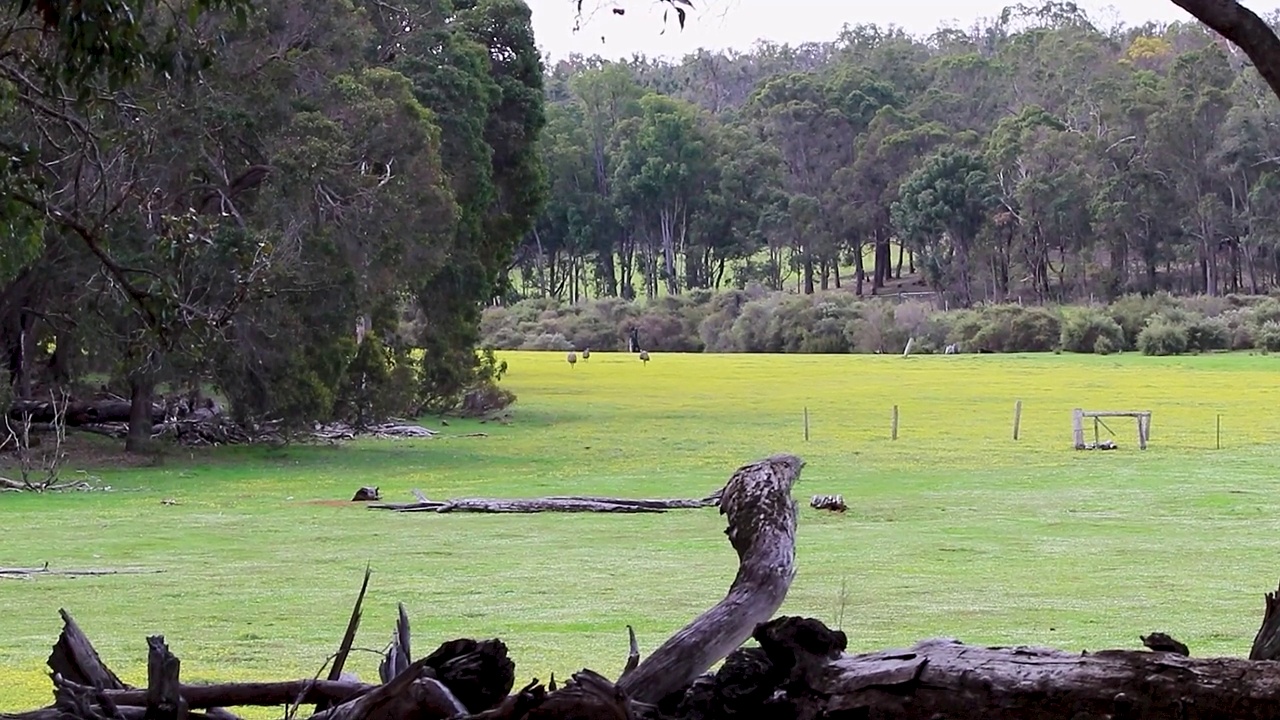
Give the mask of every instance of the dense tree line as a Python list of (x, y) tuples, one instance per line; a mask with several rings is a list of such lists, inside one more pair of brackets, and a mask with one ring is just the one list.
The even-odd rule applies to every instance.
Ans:
[(547, 189), (537, 144), (544, 122), (543, 70), (523, 0), (407, 0), (393, 4), (367, 0), (239, 0), (14, 2), (0, 19), (0, 135), (4, 241), (0, 248), (0, 330), (12, 392), (27, 397), (48, 383), (95, 382), (129, 395), (135, 406), (130, 445), (149, 437), (151, 399), (160, 386), (217, 386), (239, 418), (358, 418), (451, 406), (466, 388), (501, 369), (475, 352), (481, 307), (502, 290), (511, 254), (541, 211)]
[(551, 189), (549, 203), (518, 252), (515, 295), (575, 300), (594, 296), (651, 297), (750, 284), (809, 293), (830, 287), (880, 295), (918, 283), (953, 308), (988, 301), (1070, 302), (1165, 290), (1180, 294), (1264, 293), (1280, 283), (1277, 100), (1242, 52), (1198, 23), (1102, 29), (1071, 2), (1010, 6), (992, 23), (965, 31), (945, 29), (923, 39), (875, 26), (846, 26), (832, 42), (790, 46), (761, 43), (749, 52), (700, 52), (675, 63), (571, 57), (548, 66), (548, 128), (540, 143)]

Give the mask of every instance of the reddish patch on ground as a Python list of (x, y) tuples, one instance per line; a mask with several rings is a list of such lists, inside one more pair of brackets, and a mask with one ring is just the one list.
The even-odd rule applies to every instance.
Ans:
[[(124, 453), (124, 441), (87, 433), (69, 431), (61, 448), (63, 456), (60, 467), (63, 480), (74, 479), (73, 475), (78, 471), (92, 472), (96, 470), (133, 468), (155, 466), (165, 459), (152, 453)], [(38, 440), (39, 444), (29, 450), (37, 466), (41, 457), (55, 450), (55, 441), (51, 433), (33, 433), (33, 440)], [(19, 464), (15, 454), (7, 448), (0, 455), (0, 474), (17, 472)]]

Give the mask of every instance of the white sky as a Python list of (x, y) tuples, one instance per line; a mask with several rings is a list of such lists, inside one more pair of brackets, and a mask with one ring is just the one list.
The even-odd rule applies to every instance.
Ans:
[[(664, 33), (662, 11), (669, 6), (656, 0), (583, 0), (583, 19), (580, 31), (574, 32), (576, 0), (526, 0), (531, 8), (535, 36), (542, 50), (558, 60), (574, 52), (586, 55), (597, 54), (610, 59), (630, 57), (634, 53), (677, 59), (699, 48), (720, 49), (728, 47), (746, 50), (759, 38), (789, 44), (833, 40), (843, 24), (872, 23), (883, 26), (895, 24), (916, 35), (928, 34), (944, 24), (967, 29), (978, 18), (997, 16), (1004, 6), (1014, 5), (1018, 0), (817, 0), (696, 0), (683, 32), (679, 29), (672, 11)], [(1080, 0), (1078, 4), (1099, 24), (1105, 27), (1117, 22), (1132, 26), (1150, 20), (1171, 21), (1191, 18), (1169, 0)], [(1277, 2), (1252, 0), (1243, 3), (1258, 13), (1269, 12)], [(1022, 0), (1025, 5), (1038, 6), (1041, 0)], [(621, 17), (611, 12), (614, 7), (626, 10)]]

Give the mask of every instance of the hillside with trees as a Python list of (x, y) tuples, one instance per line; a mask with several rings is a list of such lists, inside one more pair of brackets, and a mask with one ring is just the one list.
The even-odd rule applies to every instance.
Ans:
[[(574, 56), (548, 64), (546, 131), (540, 143), (550, 190), (548, 204), (514, 257), (511, 301), (530, 298), (569, 304), (606, 297), (642, 301), (625, 312), (639, 317), (660, 304), (701, 305), (690, 293), (728, 290), (820, 296), (808, 305), (887, 296), (954, 310), (989, 304), (1054, 305), (1108, 303), (1130, 294), (1265, 295), (1280, 283), (1277, 99), (1241, 50), (1197, 22), (1103, 28), (1070, 2), (1010, 6), (995, 21), (966, 30), (944, 29), (915, 38), (893, 28), (846, 25), (832, 41), (793, 47), (760, 42), (750, 52), (700, 52), (673, 63), (637, 57), (624, 63)], [(499, 347), (529, 346), (557, 328), (546, 325), (509, 336), (487, 335)], [(717, 345), (704, 338), (666, 349), (705, 349)], [(617, 316), (623, 306), (608, 303), (598, 314)], [(1135, 346), (1136, 332), (1117, 346)]]

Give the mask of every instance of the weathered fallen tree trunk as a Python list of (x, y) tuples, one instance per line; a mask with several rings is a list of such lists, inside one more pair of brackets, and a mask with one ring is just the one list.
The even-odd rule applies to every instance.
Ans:
[(726, 597), (671, 637), (633, 671), (620, 678), (619, 687), (633, 700), (654, 704), (683, 688), (749, 638), (757, 625), (769, 619), (781, 605), (795, 576), (795, 537), (797, 509), (790, 492), (805, 463), (793, 455), (777, 455), (737, 470), (719, 496), (720, 512), (728, 517), (727, 535), (740, 560), (739, 569)]
[(717, 502), (714, 498), (694, 499), (632, 499), (578, 496), (552, 496), (541, 498), (511, 499), (493, 498), (464, 498), (440, 501), (423, 499), (410, 503), (379, 503), (367, 505), (370, 509), (389, 510), (399, 512), (425, 512), (446, 513), (455, 512), (488, 513), (589, 512), (634, 513), (660, 513), (673, 509), (694, 509), (714, 506)]
[[(54, 401), (24, 400), (14, 401), (9, 410), (9, 416), (12, 420), (21, 421), (29, 418), (32, 423), (53, 423), (59, 420), (59, 414), (67, 426), (72, 427), (105, 423), (128, 423), (131, 403), (127, 400), (105, 399), (94, 401), (75, 401), (67, 403), (64, 412), (59, 404), (55, 405)], [(165, 420), (165, 409), (163, 405), (152, 404), (152, 421), (157, 424)]]
[(1045, 648), (990, 648), (965, 645), (953, 640), (927, 640), (907, 649), (843, 657), (831, 663), (820, 680), (813, 683), (808, 709), (841, 716), (911, 720), (944, 717), (954, 720), (1068, 720), (1072, 718), (1233, 718), (1242, 720), (1280, 717), (1280, 663), (1230, 658), (1192, 659), (1174, 653), (1115, 650), (1076, 654)]

